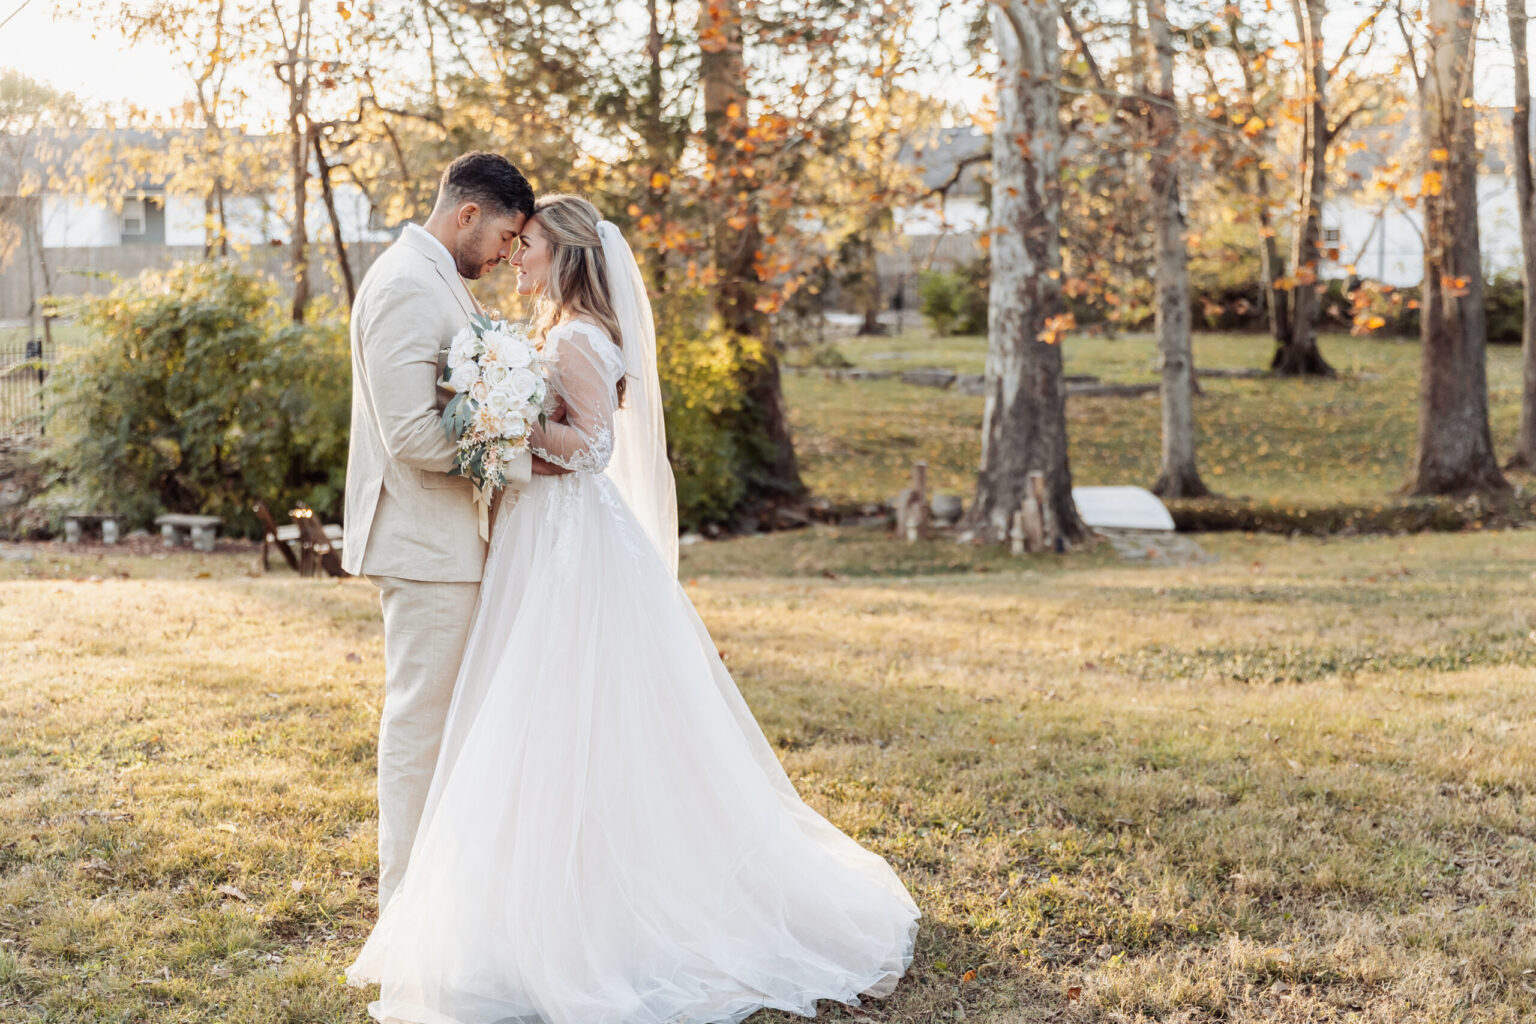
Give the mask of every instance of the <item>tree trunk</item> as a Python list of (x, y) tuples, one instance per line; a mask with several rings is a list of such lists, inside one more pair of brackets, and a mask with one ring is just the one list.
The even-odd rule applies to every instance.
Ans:
[(1270, 370), (1284, 376), (1335, 376), (1335, 372), (1318, 349), (1317, 334), (1321, 287), (1320, 274), (1322, 262), (1320, 212), (1326, 186), (1326, 158), (1329, 140), (1326, 99), (1327, 73), (1323, 48), (1322, 23), (1325, 12), (1325, 0), (1291, 0), (1300, 36), (1309, 97), (1301, 142), (1301, 172), (1298, 177), (1298, 200), (1290, 264), (1295, 285), (1290, 299), (1288, 330), (1277, 347)]
[(742, 426), (750, 463), (742, 468), (751, 497), (770, 501), (800, 498), (806, 491), (799, 474), (783, 397), (778, 357), (765, 314), (757, 307), (760, 285), (757, 262), (762, 243), (756, 203), (755, 169), (747, 150), (737, 147), (749, 128), (740, 0), (706, 0), (700, 11), (701, 62), (700, 71), (704, 103), (704, 137), (711, 181), (714, 289), (715, 310), (728, 330), (736, 335), (757, 341), (761, 358), (746, 360), (747, 422)]
[(1154, 223), (1156, 272), (1156, 325), (1162, 381), (1162, 464), (1153, 492), (1165, 497), (1197, 497), (1209, 493), (1199, 476), (1195, 457), (1194, 388), (1187, 246), (1178, 172), (1180, 127), (1174, 88), (1172, 31), (1167, 19), (1166, 0), (1147, 0), (1148, 27), (1154, 53), (1156, 77), (1152, 85), (1151, 123), (1154, 146), (1151, 156), (1151, 188)]
[(659, 9), (660, 0), (647, 0), (648, 30), (646, 50), (647, 58), (647, 88), (641, 120), (647, 152), (648, 171), (646, 177), (647, 211), (653, 219), (657, 238), (661, 240), (649, 266), (650, 287), (655, 295), (664, 293), (666, 285), (666, 194), (674, 161), (670, 148), (672, 133), (668, 131), (663, 115), (663, 69), (661, 60), (664, 47)]
[(1058, 330), (1064, 312), (1061, 285), (1059, 161), (1062, 141), (1058, 76), (1058, 18), (1054, 6), (1023, 0), (1007, 0), (990, 12), (1000, 58), (993, 149), (994, 178), (989, 305), (989, 344), (986, 368), (981, 463), (969, 524), (974, 534), (994, 542), (1006, 542), (1013, 517), (1025, 498), (1031, 470), (1046, 473), (1052, 508), (1061, 537), (1072, 543), (1087, 535), (1071, 497), (1061, 348)]
[(357, 296), (354, 277), (350, 267), (341, 224), (335, 202), (330, 175), (331, 169), (324, 154), (320, 129), (312, 124), (309, 132), (315, 155), (323, 200), (331, 227), (338, 264), (345, 287), (348, 309), (352, 306)]
[(1530, 106), (1531, 96), (1527, 31), (1528, 20), (1524, 0), (1508, 0), (1507, 13), (1515, 71), (1515, 100), (1512, 118), (1513, 153), (1512, 169), (1517, 189), (1523, 264), (1523, 380), (1519, 426), (1515, 453), (1509, 464), (1510, 468), (1536, 470), (1536, 210), (1533, 206), (1533, 175), (1530, 147)]
[(309, 19), (310, 0), (299, 0), (294, 39), (287, 49), (286, 60), (278, 65), (279, 75), (289, 92), (288, 125), (294, 209), (291, 230), (291, 271), (293, 280), (292, 319), (294, 323), (303, 323), (310, 294), (307, 226), (306, 222), (307, 156), (307, 95), (309, 79), (308, 61), (310, 28)]
[[(1427, 154), (1424, 196), (1424, 267), (1421, 324), (1422, 362), (1416, 476), (1411, 490), (1417, 495), (1487, 493), (1508, 490), (1494, 456), (1489, 425), (1486, 371), (1486, 329), (1477, 212), (1476, 181), (1478, 158), (1474, 128), (1476, 110), (1472, 101), (1473, 33), (1477, 12), (1474, 0), (1429, 0), (1429, 58), (1420, 84), (1421, 138)], [(1439, 188), (1428, 185), (1438, 177)]]
[(1284, 274), (1284, 264), (1280, 256), (1267, 199), (1269, 192), (1268, 174), (1260, 167), (1255, 172), (1255, 193), (1260, 199), (1259, 216), (1261, 240), (1261, 270), (1270, 334), (1278, 346), (1283, 345), (1291, 330), (1289, 291), (1277, 285)]
[[(1279, 347), (1290, 335), (1289, 303), (1288, 291), (1277, 284), (1284, 275), (1284, 265), (1279, 255), (1268, 198), (1270, 193), (1269, 177), (1263, 163), (1259, 161), (1254, 168), (1254, 197), (1258, 203), (1261, 273), (1264, 288), (1263, 297), (1271, 336)], [(1259, 116), (1258, 98), (1259, 82), (1239, 34), (1241, 24), (1239, 7), (1234, 4), (1227, 8), (1227, 24), (1232, 50), (1239, 63), (1250, 108), (1250, 118)]]
[(868, 223), (861, 248), (861, 255), (864, 266), (865, 286), (862, 292), (862, 322), (858, 332), (862, 336), (881, 336), (887, 332), (878, 318), (882, 308), (878, 266), (878, 251), (874, 240), (878, 232), (874, 223)]

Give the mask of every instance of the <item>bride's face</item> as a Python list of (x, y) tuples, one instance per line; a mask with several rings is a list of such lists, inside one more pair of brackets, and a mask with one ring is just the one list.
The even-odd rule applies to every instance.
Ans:
[(542, 225), (535, 215), (527, 220), (519, 237), (520, 245), (509, 261), (517, 270), (517, 290), (520, 295), (531, 295), (543, 291), (547, 284), (550, 264), (550, 243)]

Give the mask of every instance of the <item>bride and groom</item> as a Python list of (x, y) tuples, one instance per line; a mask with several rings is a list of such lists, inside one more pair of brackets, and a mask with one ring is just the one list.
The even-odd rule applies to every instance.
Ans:
[[(379, 586), (385, 626), (385, 692), (379, 740), (379, 920), (346, 978), (355, 985), (381, 984), (373, 1017), (436, 1024), (671, 1024), (737, 1021), (766, 1006), (814, 1016), (818, 998), (848, 1002), (889, 993), (910, 964), (919, 912), (894, 871), (800, 801), (677, 580), (676, 491), (666, 455), (651, 308), (636, 261), (621, 233), (582, 198), (534, 195), (518, 169), (496, 154), (469, 153), (448, 166), (426, 226), (410, 225), (367, 275), (352, 311), (353, 409), (344, 567)], [(542, 340), (559, 409), (531, 435), (520, 487), (499, 502), (488, 547), (482, 540), (469, 482), (447, 475), (455, 452), (440, 423), (439, 353), (479, 307), (466, 285), (507, 259), (518, 269), (517, 290), (537, 307), (531, 333)]]

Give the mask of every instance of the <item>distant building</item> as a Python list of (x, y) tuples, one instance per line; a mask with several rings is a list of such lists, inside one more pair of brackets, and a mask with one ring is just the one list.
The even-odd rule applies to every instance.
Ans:
[[(76, 184), (69, 161), (88, 149), (96, 154), (165, 149), (168, 138), (143, 132), (93, 131), (74, 136), (0, 139), (0, 209), (20, 240), (0, 267), (0, 321), (25, 319), (35, 298), (46, 291), (63, 296), (103, 292), (114, 279), (204, 256), (218, 234), (208, 199), (202, 196), (167, 194), (164, 178), (130, 171), (126, 162), (113, 168), (122, 180), (91, 195)], [(279, 273), (290, 233), (276, 195), (225, 195), (224, 220), (230, 249), (269, 273)], [(333, 190), (344, 243), (349, 246), (349, 260), (361, 273), (379, 248), (398, 235), (398, 228), (384, 228), (366, 195), (353, 184), (338, 181)], [(310, 239), (321, 247), (331, 244), (329, 215), (313, 188), (305, 214)], [(40, 270), (45, 262), (52, 287), (45, 289)]]
[[(1397, 175), (1410, 191), (1417, 191), (1425, 163), (1415, 119), (1408, 116), (1392, 126), (1362, 129), (1356, 136), (1368, 145), (1347, 157), (1345, 169), (1351, 181), (1347, 188), (1334, 190), (1322, 207), (1322, 247), (1329, 260), (1322, 275), (1327, 278), (1347, 278), (1351, 273), (1398, 287), (1418, 286), (1423, 276), (1422, 208), (1410, 208), (1397, 192), (1376, 186), (1393, 164), (1402, 169)], [(1522, 259), (1516, 189), (1508, 168), (1510, 109), (1506, 107), (1489, 115), (1477, 185), (1477, 218), (1484, 273), (1488, 278), (1503, 273), (1520, 274)]]

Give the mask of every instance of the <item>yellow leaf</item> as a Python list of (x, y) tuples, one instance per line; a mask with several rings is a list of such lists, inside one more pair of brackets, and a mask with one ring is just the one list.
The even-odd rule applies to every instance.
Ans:
[(1436, 196), (1441, 194), (1443, 186), (1443, 176), (1439, 171), (1427, 171), (1423, 176), (1421, 187), (1421, 193), (1425, 195)]
[(669, 175), (663, 172), (657, 171), (651, 177), (650, 182), (650, 186), (653, 191), (659, 191), (665, 188), (670, 183), (671, 179)]
[(1449, 155), (1447, 148), (1437, 148), (1430, 151), (1430, 157), (1432, 161), (1443, 162), (1447, 160)]

